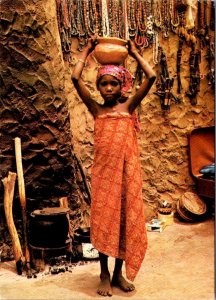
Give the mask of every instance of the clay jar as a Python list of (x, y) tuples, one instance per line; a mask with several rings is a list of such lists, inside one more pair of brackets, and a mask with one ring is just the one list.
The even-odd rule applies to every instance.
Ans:
[(58, 207), (51, 208), (45, 208), (40, 210), (36, 210), (31, 213), (30, 217), (29, 230), (30, 240), (30, 244), (35, 247), (48, 248), (57, 248), (65, 246), (65, 243), (68, 237), (69, 223), (67, 217), (67, 213), (69, 209)]
[(97, 39), (97, 44), (95, 47), (94, 51), (94, 55), (96, 59), (99, 63), (103, 65), (108, 64), (123, 64), (128, 54), (128, 51), (126, 45), (127, 45), (127, 41), (119, 38), (111, 37), (102, 37)]

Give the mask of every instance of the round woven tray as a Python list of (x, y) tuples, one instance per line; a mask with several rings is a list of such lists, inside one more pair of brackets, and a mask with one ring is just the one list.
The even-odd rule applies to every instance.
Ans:
[(207, 208), (205, 202), (196, 194), (192, 192), (186, 192), (178, 202), (177, 205), (177, 212), (179, 213), (180, 217), (186, 220), (187, 221), (196, 221), (198, 220), (206, 214)]

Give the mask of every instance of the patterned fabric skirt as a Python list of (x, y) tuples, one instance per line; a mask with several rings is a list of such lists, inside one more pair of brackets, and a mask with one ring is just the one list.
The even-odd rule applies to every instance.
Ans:
[(128, 279), (133, 281), (140, 267), (145, 255), (147, 246), (147, 240), (144, 211), (144, 204), (142, 198), (142, 184), (140, 158), (136, 133), (133, 120), (129, 114), (125, 113), (111, 113), (99, 116), (95, 120), (94, 143), (94, 160), (92, 169), (91, 190), (92, 195), (91, 214), (91, 242), (98, 251), (106, 255), (124, 260), (126, 268), (126, 275)]

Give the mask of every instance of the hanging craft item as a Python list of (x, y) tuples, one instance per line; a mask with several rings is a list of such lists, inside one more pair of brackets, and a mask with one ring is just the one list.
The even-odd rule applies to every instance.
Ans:
[(197, 103), (196, 98), (197, 93), (200, 91), (200, 74), (199, 65), (201, 57), (200, 56), (200, 50), (196, 50), (195, 51), (194, 46), (191, 51), (189, 60), (190, 68), (190, 78), (188, 92), (187, 90), (186, 94), (190, 99), (192, 105), (194, 105)]
[(200, 41), (200, 46), (202, 50), (206, 45), (207, 40), (208, 42), (208, 33), (207, 16), (207, 5), (206, 1), (202, 0), (200, 0), (198, 3), (198, 17), (199, 23), (198, 21), (197, 36), (199, 37)]
[(127, 8), (127, 1), (123, 1), (123, 14), (124, 30), (124, 39), (128, 40), (129, 38), (128, 27), (128, 23)]
[(184, 1), (177, 1), (175, 7), (178, 13), (179, 24), (178, 31), (179, 40), (177, 54), (177, 90), (178, 94), (180, 94), (182, 89), (181, 76), (180, 77), (181, 63), (182, 54), (183, 44), (184, 44), (186, 31), (185, 26), (185, 15), (186, 7), (187, 7)]
[(110, 36), (115, 37), (120, 37), (119, 26), (120, 25), (119, 14), (120, 5), (118, 1), (114, 0), (109, 0), (108, 9), (109, 21), (110, 19), (109, 26)]
[(107, 1), (105, 0), (101, 0), (102, 12), (102, 27), (103, 37), (105, 37), (110, 36), (109, 27), (109, 20), (108, 16)]
[(131, 39), (135, 37), (136, 29), (135, 11), (136, 10), (135, 5), (135, 1), (133, 0), (129, 0), (128, 3), (128, 15), (127, 13), (128, 17), (128, 30), (129, 38), (131, 38)]
[(215, 29), (215, 1), (211, 1), (211, 5), (210, 20), (210, 28), (213, 32)]
[(156, 83), (157, 90), (153, 93), (159, 96), (161, 101), (161, 108), (166, 111), (170, 109), (171, 101), (173, 101), (176, 103), (181, 103), (180, 98), (176, 97), (171, 90), (172, 90), (173, 85), (174, 81), (174, 78), (170, 78), (168, 70), (166, 57), (161, 47), (159, 47), (160, 55), (160, 62), (161, 70), (160, 75)]
[(99, 63), (103, 65), (104, 64), (123, 64), (128, 54), (128, 51), (126, 47), (127, 43), (127, 41), (119, 38), (111, 37), (102, 37), (97, 39), (97, 44), (94, 50), (94, 56)]
[(170, 28), (172, 32), (177, 33), (177, 29), (179, 25), (179, 17), (178, 13), (177, 8), (175, 5), (175, 0), (170, 0)]
[(195, 26), (195, 20), (197, 8), (196, 5), (197, 0), (187, 0), (186, 3), (187, 3), (186, 16), (186, 28), (189, 29), (193, 29)]
[(209, 39), (208, 47), (207, 51), (206, 56), (205, 56), (208, 62), (209, 71), (206, 76), (208, 81), (208, 84), (211, 85), (211, 86), (214, 91), (215, 87), (215, 75), (214, 65), (215, 51), (214, 42), (210, 42), (210, 40)]
[[(150, 19), (147, 19), (150, 17), (147, 13), (146, 9), (149, 8), (149, 1), (136, 1), (135, 4), (135, 15), (136, 25), (136, 29), (134, 37), (134, 41), (137, 47), (141, 48), (145, 48), (149, 46), (149, 41), (147, 35), (147, 30), (148, 28), (150, 32), (150, 27), (146, 27), (148, 26), (146, 25), (151, 26), (151, 24), (153, 24)], [(149, 12), (150, 14), (150, 9)], [(149, 37), (150, 39), (150, 34)]]
[(161, 27), (163, 34), (163, 38), (168, 38), (169, 36), (169, 30), (170, 20), (169, 5), (169, 1), (167, 0), (161, 0), (162, 4), (161, 6), (161, 10), (162, 20)]
[[(56, 0), (57, 18), (58, 25), (60, 37), (61, 39), (62, 50), (64, 55), (65, 60), (70, 53), (71, 43), (70, 34), (74, 28), (71, 28), (71, 21), (69, 12), (69, 8), (67, 4), (66, 0)], [(78, 33), (77, 31), (76, 34)]]
[[(203, 50), (206, 46), (207, 48), (205, 57), (207, 60), (209, 70), (206, 76), (209, 86), (210, 84), (214, 90), (215, 83), (214, 68), (214, 62), (215, 52), (214, 41), (211, 41), (211, 38), (210, 29), (212, 29), (212, 16), (214, 16), (214, 12), (212, 9), (214, 6), (214, 2), (211, 3), (211, 8), (209, 20), (207, 17), (207, 3), (204, 1), (200, 1), (198, 4), (198, 17), (200, 21), (198, 25), (197, 35), (198, 35), (200, 42), (200, 48)], [(205, 74), (201, 74), (201, 79), (205, 78)]]

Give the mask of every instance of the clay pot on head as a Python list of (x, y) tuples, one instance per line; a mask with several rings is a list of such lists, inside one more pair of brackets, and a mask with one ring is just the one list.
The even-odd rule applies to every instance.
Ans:
[(127, 45), (127, 41), (119, 38), (111, 37), (102, 37), (97, 39), (97, 44), (94, 50), (94, 56), (99, 63), (103, 65), (108, 64), (123, 64), (123, 63), (127, 57), (128, 53), (128, 51), (126, 45)]

